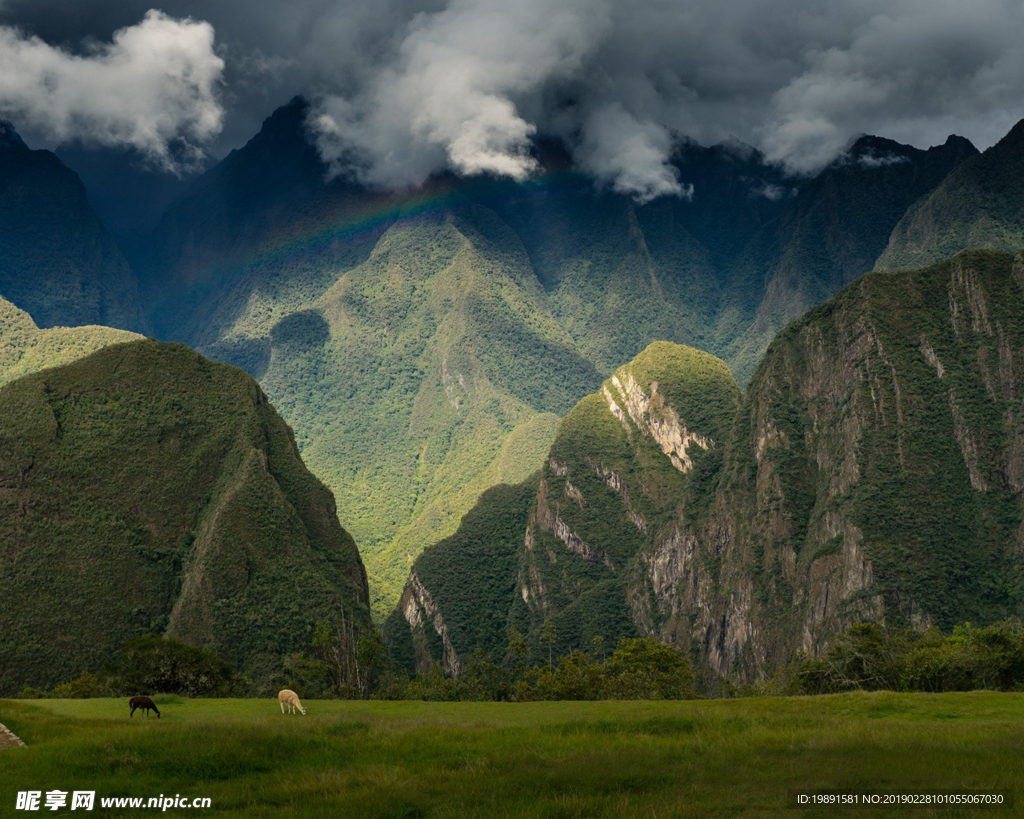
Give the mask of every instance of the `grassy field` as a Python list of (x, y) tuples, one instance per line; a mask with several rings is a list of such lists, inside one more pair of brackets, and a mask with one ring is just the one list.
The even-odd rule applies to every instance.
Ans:
[[(191, 700), (158, 696), (162, 719), (128, 718), (127, 700), (0, 700), (0, 720), (29, 744), (27, 748), (0, 751), (0, 815), (34, 815), (13, 810), (18, 790), (96, 790), (98, 815), (146, 815), (146, 810), (101, 811), (99, 797), (176, 795), (212, 798), (212, 813), (230, 816), (452, 817), (705, 816), (771, 816), (786, 812), (787, 789), (849, 789), (853, 791), (997, 790), (1024, 798), (1024, 695), (980, 692), (946, 695), (863, 693), (813, 698), (777, 698), (678, 702), (457, 703), (310, 701), (307, 716), (282, 717), (276, 702), (265, 700)], [(968, 816), (971, 810), (898, 809), (840, 810), (841, 816)], [(832, 815), (811, 807), (794, 813), (804, 817)], [(985, 810), (981, 815), (1009, 815), (1012, 810)]]

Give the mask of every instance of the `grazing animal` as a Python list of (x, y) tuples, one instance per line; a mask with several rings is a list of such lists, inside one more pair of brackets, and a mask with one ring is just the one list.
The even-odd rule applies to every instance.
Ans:
[(286, 689), (280, 692), (278, 697), (282, 712), (284, 715), (286, 706), (290, 709), (288, 712), (294, 714), (296, 708), (304, 715), (306, 715), (306, 709), (302, 706), (298, 697), (294, 691)]
[(130, 717), (133, 717), (135, 710), (143, 710), (148, 718), (150, 710), (155, 711), (158, 718), (160, 717), (160, 711), (154, 703), (151, 698), (144, 696), (137, 696), (130, 699), (129, 705), (130, 707)]

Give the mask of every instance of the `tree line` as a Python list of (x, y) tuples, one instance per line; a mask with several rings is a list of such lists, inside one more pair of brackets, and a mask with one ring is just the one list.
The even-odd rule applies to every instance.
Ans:
[(819, 656), (801, 655), (773, 680), (781, 694), (825, 694), (856, 690), (883, 690), (934, 693), (977, 690), (1024, 691), (1024, 623), (1015, 617), (982, 627), (966, 623), (956, 627), (947, 636), (935, 627), (922, 631), (906, 628), (888, 628), (874, 623), (857, 623), (831, 642)]
[[(79, 678), (48, 690), (24, 689), (19, 697), (80, 698), (162, 693), (193, 697), (266, 696), (290, 687), (306, 698), (362, 698), (392, 700), (479, 701), (596, 700), (609, 699), (687, 699), (701, 696), (690, 659), (678, 649), (650, 637), (621, 639), (608, 656), (601, 637), (595, 638), (591, 652), (575, 649), (557, 658), (551, 648), (555, 642), (554, 628), (547, 624), (540, 637), (549, 647), (547, 661), (527, 666), (527, 641), (515, 628), (509, 629), (507, 650), (501, 658), (479, 648), (466, 659), (457, 678), (435, 665), (411, 675), (396, 668), (376, 634), (357, 635), (322, 622), (316, 627), (309, 651), (289, 655), (267, 690), (257, 690), (217, 655), (172, 638), (142, 637), (125, 642), (116, 661), (99, 672), (84, 672)], [(937, 627), (921, 631), (863, 622), (850, 627), (815, 657), (804, 654), (764, 682), (740, 689), (718, 680), (717, 695), (810, 695), (879, 690), (934, 693), (977, 690), (1024, 691), (1024, 623), (1015, 617), (980, 628), (967, 622), (944, 635)]]

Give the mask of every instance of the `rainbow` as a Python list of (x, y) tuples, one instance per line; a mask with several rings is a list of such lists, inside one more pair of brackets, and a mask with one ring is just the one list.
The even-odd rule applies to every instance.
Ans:
[(400, 192), (378, 192), (339, 185), (312, 204), (317, 207), (304, 218), (297, 218), (271, 231), (256, 248), (247, 251), (245, 256), (214, 267), (191, 270), (186, 288), (213, 291), (232, 281), (245, 270), (254, 266), (274, 268), (300, 266), (348, 248), (368, 252), (367, 243), (374, 243), (394, 224), (430, 220), (481, 205), (499, 209), (504, 205), (542, 199), (556, 193), (576, 189), (592, 190), (591, 183), (573, 170), (560, 170), (540, 174), (520, 183), (489, 178), (459, 179), (449, 176), (432, 179), (416, 190)]

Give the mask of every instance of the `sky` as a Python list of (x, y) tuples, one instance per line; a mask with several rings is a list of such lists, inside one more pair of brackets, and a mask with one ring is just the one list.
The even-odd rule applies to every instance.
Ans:
[(749, 143), (793, 172), (814, 173), (838, 155), (856, 134), (871, 133), (926, 148), (959, 133), (984, 150), (1024, 117), (1024, 0), (833, 0), (716, 0), (332, 0), (167, 0), (155, 8), (150, 0), (0, 0), (0, 117), (11, 120), (23, 135), (44, 143), (69, 142), (136, 149), (154, 166), (179, 175), (246, 142), (273, 109), (300, 92), (313, 102), (308, 128), (323, 157), (336, 172), (355, 175), (367, 184), (397, 188), (415, 186), (440, 169), (524, 179), (537, 169), (530, 148), (538, 135), (562, 138), (578, 163), (602, 184), (645, 202), (659, 196), (684, 196), (688, 188), (668, 159), (681, 135), (708, 144), (730, 139)]

